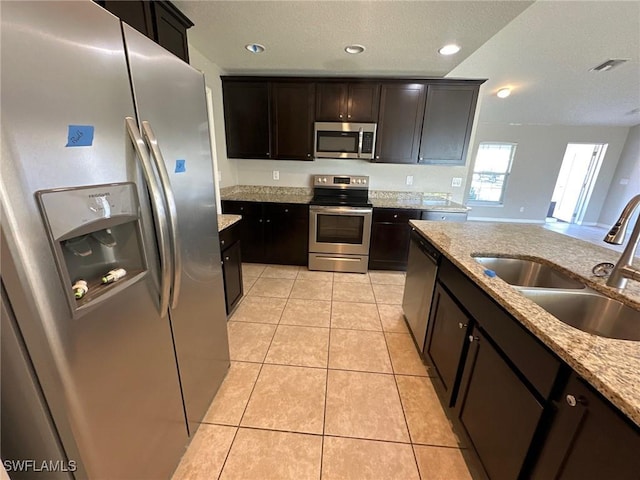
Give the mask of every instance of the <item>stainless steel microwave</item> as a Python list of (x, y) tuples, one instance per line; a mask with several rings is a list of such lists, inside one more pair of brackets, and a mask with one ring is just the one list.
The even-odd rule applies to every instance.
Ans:
[(315, 122), (314, 135), (314, 158), (355, 159), (361, 159), (370, 160), (374, 158), (375, 138), (377, 125), (374, 123), (352, 123), (330, 122)]

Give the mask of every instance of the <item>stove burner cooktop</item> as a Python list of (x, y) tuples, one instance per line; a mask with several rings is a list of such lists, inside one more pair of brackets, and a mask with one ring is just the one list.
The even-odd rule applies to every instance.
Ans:
[(314, 178), (314, 197), (310, 203), (311, 205), (332, 206), (348, 206), (373, 207), (368, 199), (369, 181), (369, 176), (322, 175), (316, 175)]

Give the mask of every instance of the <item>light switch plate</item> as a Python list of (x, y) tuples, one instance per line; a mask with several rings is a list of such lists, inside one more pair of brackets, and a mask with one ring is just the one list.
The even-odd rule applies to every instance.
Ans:
[(453, 177), (452, 179), (451, 186), (454, 187), (461, 187), (462, 183), (462, 177)]

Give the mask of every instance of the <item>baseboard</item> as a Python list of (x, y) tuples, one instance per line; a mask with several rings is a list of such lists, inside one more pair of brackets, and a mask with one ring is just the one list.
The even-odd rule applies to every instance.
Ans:
[(543, 224), (546, 222), (543, 220), (526, 219), (514, 218), (505, 218), (483, 217), (468, 217), (468, 221), (492, 222), (511, 223), (539, 224)]

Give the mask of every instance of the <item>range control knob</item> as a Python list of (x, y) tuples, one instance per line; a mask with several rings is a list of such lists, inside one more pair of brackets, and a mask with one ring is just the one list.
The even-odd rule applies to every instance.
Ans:
[(362, 179), (362, 183), (365, 184), (367, 183), (367, 180), (366, 179)]

